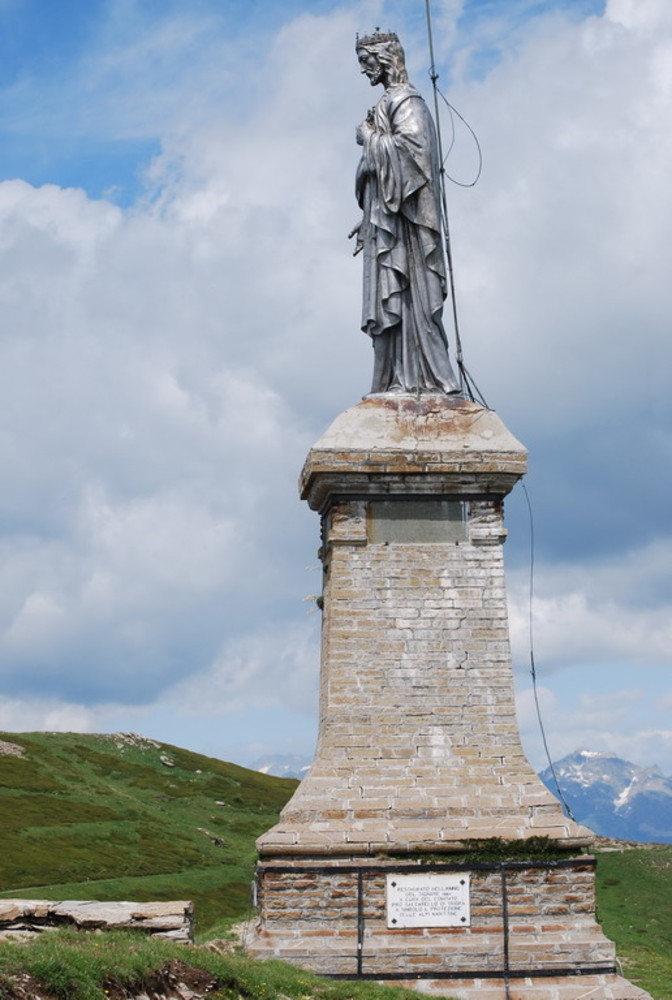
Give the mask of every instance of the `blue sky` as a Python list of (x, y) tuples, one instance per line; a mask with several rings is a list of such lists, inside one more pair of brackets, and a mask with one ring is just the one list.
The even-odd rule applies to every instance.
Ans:
[[(358, 330), (360, 272), (345, 236), (357, 217), (351, 189), (357, 156), (353, 130), (373, 99), (353, 56), (353, 36), (380, 24), (403, 37), (413, 81), (427, 91), (424, 0), (241, 2), (185, 0), (0, 0), (0, 387), (4, 404), (0, 430), (0, 729), (132, 730), (246, 764), (268, 751), (313, 753), (319, 648), (317, 520), (296, 497), (296, 478), (308, 447), (338, 413), (362, 397), (370, 376), (369, 346)], [(581, 746), (614, 751), (672, 773), (672, 548), (668, 509), (672, 484), (668, 250), (672, 203), (669, 187), (672, 13), (666, 0), (434, 0), (433, 15), (440, 84), (477, 132), (484, 152), (484, 173), (475, 189), (448, 191), (466, 363), (489, 402), (530, 450), (529, 489), (536, 528), (535, 654), (550, 743), (556, 758)], [(512, 636), (524, 743), (535, 766), (543, 766), (529, 690), (527, 622), (529, 530), (525, 500), (518, 488), (506, 508)], [(461, 177), (473, 166), (473, 150), (463, 130), (447, 168)]]
[[(142, 171), (160, 149), (165, 117), (150, 112), (159, 96), (177, 106), (183, 96), (174, 79), (207, 58), (214, 40), (232, 45), (240, 55), (266, 49), (281, 26), (307, 12), (316, 17), (347, 7), (332, 0), (283, 0), (282, 4), (261, 0), (194, 0), (187, 5), (183, 0), (69, 0), (55, 4), (40, 0), (6, 0), (0, 7), (0, 85), (2, 92), (3, 127), (0, 147), (5, 176), (17, 176), (37, 185), (48, 183), (81, 187), (92, 197), (106, 196), (127, 206), (142, 193)], [(462, 31), (478, 38), (478, 46), (471, 54), (470, 73), (485, 73), (535, 15), (560, 10), (577, 17), (602, 10), (603, 0), (547, 0), (504, 3), (487, 0), (467, 4), (457, 22)], [(136, 106), (148, 105), (148, 113), (110, 121), (110, 107), (117, 92), (125, 97), (132, 88)], [(425, 5), (421, 0), (396, 5), (417, 36), (425, 32)], [(238, 99), (246, 81), (218, 79), (216, 87), (223, 94)], [(395, 5), (390, 5), (390, 15), (395, 17)], [(440, 19), (442, 5), (436, 7)]]

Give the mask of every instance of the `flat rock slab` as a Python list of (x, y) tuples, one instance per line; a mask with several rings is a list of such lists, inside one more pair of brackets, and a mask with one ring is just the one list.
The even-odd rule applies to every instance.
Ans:
[(133, 929), (182, 942), (191, 942), (193, 938), (193, 904), (189, 901), (136, 902), (132, 901), (59, 901), (8, 899), (0, 901), (0, 932), (41, 932), (49, 928), (72, 926), (81, 929)]

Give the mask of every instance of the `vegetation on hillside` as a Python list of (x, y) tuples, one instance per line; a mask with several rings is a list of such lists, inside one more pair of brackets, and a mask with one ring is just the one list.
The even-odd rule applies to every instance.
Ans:
[(597, 915), (605, 934), (616, 943), (618, 955), (626, 977), (651, 993), (655, 1000), (672, 1000), (672, 846), (655, 845), (648, 848), (637, 848), (598, 854), (597, 877)]
[(3, 849), (0, 853), (0, 888), (4, 897), (63, 899), (129, 899), (140, 900), (193, 899), (198, 932), (205, 932), (223, 918), (239, 917), (248, 908), (255, 856), (254, 839), (275, 822), (278, 812), (298, 783), (292, 779), (279, 779), (131, 734), (99, 735), (34, 733), (0, 734), (0, 740), (20, 748), (24, 755), (0, 754), (0, 813), (3, 823)]

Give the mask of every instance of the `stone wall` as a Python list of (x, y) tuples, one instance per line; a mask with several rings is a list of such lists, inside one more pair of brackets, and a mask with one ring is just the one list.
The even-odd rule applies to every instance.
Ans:
[[(386, 979), (397, 977), (499, 977), (557, 972), (614, 973), (614, 946), (602, 933), (594, 919), (594, 859), (587, 857), (551, 862), (497, 864), (405, 866), (391, 862), (356, 866), (264, 865), (259, 869), (259, 902), (266, 919), (260, 946), (265, 955), (273, 954), (275, 940), (282, 958), (325, 974), (358, 975)], [(412, 872), (465, 872), (470, 883), (471, 915), (469, 927), (391, 929), (386, 919), (386, 875)]]

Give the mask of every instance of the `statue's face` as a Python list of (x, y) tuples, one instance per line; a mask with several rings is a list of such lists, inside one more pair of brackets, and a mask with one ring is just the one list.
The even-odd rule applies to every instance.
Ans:
[(362, 73), (368, 77), (372, 86), (376, 85), (381, 82), (383, 78), (383, 67), (375, 54), (364, 49), (358, 51), (358, 58)]

